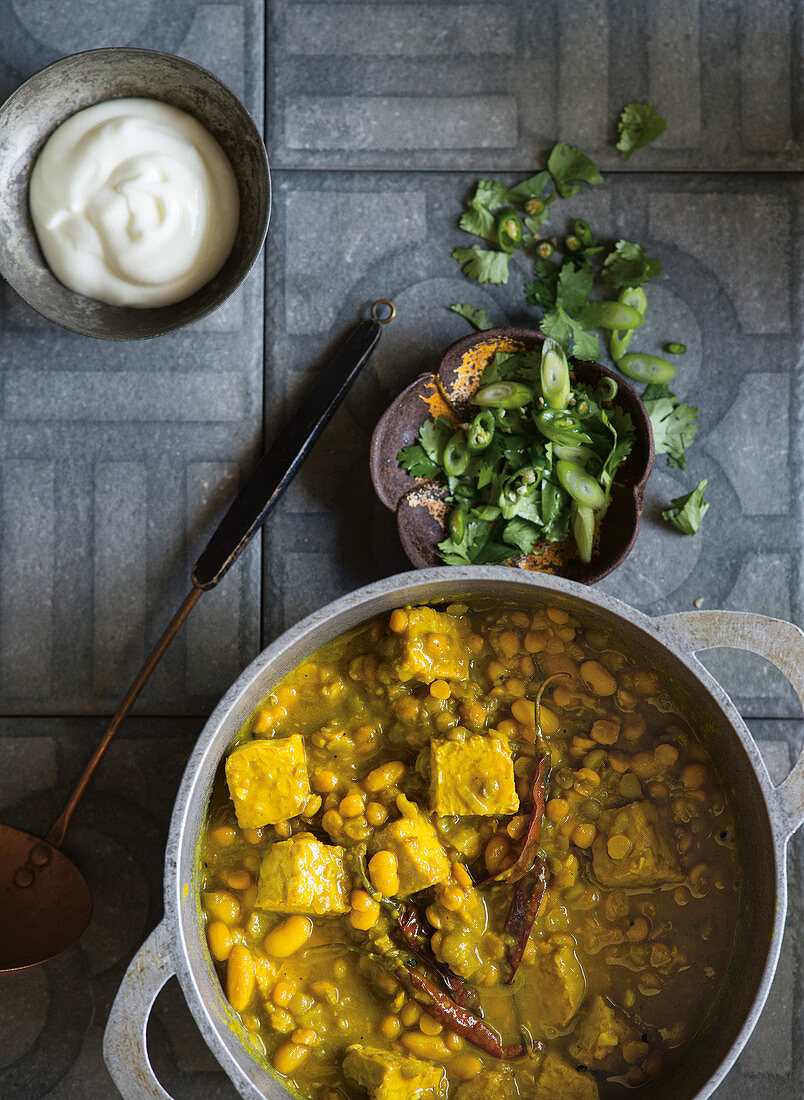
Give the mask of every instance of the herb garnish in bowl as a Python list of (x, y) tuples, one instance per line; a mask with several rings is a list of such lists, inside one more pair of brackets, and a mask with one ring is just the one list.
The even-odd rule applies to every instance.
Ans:
[(653, 458), (649, 418), (635, 392), (600, 364), (569, 359), (559, 343), (529, 330), (502, 328), (484, 331), (458, 341), (443, 353), (437, 373), (423, 376), (399, 396), (379, 422), (372, 443), (372, 474), (379, 497), (397, 513), (401, 541), (413, 564), (508, 564), (556, 573), (589, 583), (607, 574), (629, 551), (636, 535), (644, 486)]

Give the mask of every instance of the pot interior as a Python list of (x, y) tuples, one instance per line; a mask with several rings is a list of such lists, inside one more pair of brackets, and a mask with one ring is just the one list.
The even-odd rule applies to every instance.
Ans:
[(220, 760), (248, 717), (279, 680), (326, 642), (400, 605), (455, 600), (496, 602), (530, 607), (550, 601), (611, 635), (644, 666), (659, 672), (676, 709), (705, 744), (731, 802), (737, 827), (741, 891), (733, 951), (726, 978), (703, 1026), (670, 1071), (637, 1093), (655, 1100), (684, 1100), (708, 1096), (731, 1065), (754, 1026), (772, 977), (784, 921), (784, 852), (774, 840), (765, 794), (770, 784), (755, 745), (729, 700), (696, 660), (685, 659), (648, 619), (617, 601), (593, 593), (579, 585), (543, 575), (519, 575), (508, 569), (487, 567), (471, 569), (436, 569), (389, 579), (359, 591), (310, 616), (275, 642), (246, 669), (208, 721), (186, 770), (172, 822), (166, 874), (166, 913), (179, 937), (174, 940), (180, 983), (206, 1040), (244, 1098), (281, 1098), (289, 1093), (249, 1052), (246, 1035), (240, 1031), (223, 995), (203, 940), (198, 904), (199, 844), (214, 776)]

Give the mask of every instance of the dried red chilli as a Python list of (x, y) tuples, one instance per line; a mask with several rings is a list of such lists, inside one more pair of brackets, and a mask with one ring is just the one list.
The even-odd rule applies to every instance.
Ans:
[[(445, 1027), (454, 1032), (491, 1056), (500, 1059), (514, 1059), (525, 1055), (526, 1047), (522, 1044), (506, 1046), (502, 1044), (498, 1035), (485, 1021), (452, 1000), (428, 979), (409, 964), (403, 964), (409, 984), (417, 992), (428, 997), (427, 1012)], [(543, 1044), (536, 1042), (533, 1049), (539, 1050)]]
[(512, 938), (512, 944), (508, 952), (509, 973), (505, 979), (507, 985), (511, 983), (522, 960), (531, 930), (539, 912), (547, 886), (547, 871), (543, 863), (539, 862), (517, 883), (509, 908), (505, 924), (505, 930)]
[(476, 1000), (476, 991), (462, 978), (455, 974), (435, 957), (430, 944), (431, 929), (418, 910), (412, 903), (408, 902), (402, 905), (395, 917), (396, 923), (409, 947), (439, 975), (444, 985), (457, 1005), (463, 1007)]
[(545, 754), (537, 760), (530, 792), (531, 809), (528, 825), (522, 847), (513, 865), (497, 874), (477, 884), (481, 886), (506, 883), (515, 884), (532, 869), (536, 863), (549, 773), (548, 758)]
[(437, 973), (444, 986), (459, 1006), (465, 1006), (476, 1001), (477, 993), (464, 979), (455, 974), (435, 956), (430, 943), (433, 930), (413, 902), (398, 903), (387, 898), (375, 889), (369, 878), (365, 865), (366, 845), (361, 843), (354, 851), (355, 865), (365, 889), (393, 918), (405, 942), (415, 955)]

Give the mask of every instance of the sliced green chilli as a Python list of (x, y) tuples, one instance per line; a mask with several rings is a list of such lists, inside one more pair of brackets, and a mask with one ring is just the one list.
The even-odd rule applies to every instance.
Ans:
[(495, 429), (494, 413), (489, 409), (484, 409), (474, 417), (470, 426), (467, 438), (467, 443), (470, 453), (477, 454), (485, 450), (491, 443)]
[(591, 560), (594, 540), (595, 521), (594, 511), (590, 508), (576, 502), (573, 507), (572, 522), (572, 531), (578, 550), (581, 561), (588, 564)]
[(444, 469), (448, 475), (456, 477), (462, 475), (468, 467), (470, 459), (466, 438), (462, 430), (457, 430), (444, 447), (443, 460)]
[(670, 342), (665, 345), (665, 349), (669, 354), (680, 355), (686, 354), (687, 348), (685, 344), (678, 342)]
[(559, 460), (556, 466), (556, 473), (562, 486), (577, 503), (593, 510), (600, 509), (605, 503), (605, 494), (599, 483), (578, 464), (567, 460)]
[(551, 442), (569, 446), (574, 446), (592, 443), (592, 439), (584, 429), (580, 421), (572, 415), (566, 412), (555, 410), (544, 410), (533, 418), (539, 431)]
[(542, 349), (540, 374), (542, 394), (550, 408), (556, 410), (562, 410), (566, 409), (570, 394), (570, 383), (568, 363), (563, 348), (555, 340), (547, 338)]
[(508, 206), (501, 209), (495, 217), (495, 227), (497, 243), (504, 251), (511, 252), (521, 247), (523, 236), (522, 226), (516, 211), (513, 207)]
[(466, 531), (467, 517), (467, 512), (465, 504), (461, 503), (450, 511), (448, 518), (447, 525), (449, 535), (452, 540), (457, 543), (462, 541)]
[(575, 219), (572, 226), (574, 235), (579, 239), (584, 248), (588, 248), (594, 244), (594, 239), (588, 223), (582, 219)]
[(487, 408), (519, 408), (531, 403), (534, 398), (534, 391), (528, 386), (522, 383), (514, 382), (497, 382), (481, 387), (474, 395), (471, 400), (474, 405)]
[(629, 353), (618, 360), (617, 365), (620, 370), (629, 377), (639, 382), (654, 383), (668, 383), (676, 376), (676, 366), (664, 358), (644, 353)]
[(586, 320), (590, 327), (598, 327), (613, 330), (631, 330), (643, 325), (643, 315), (636, 309), (620, 301), (601, 301), (590, 303), (586, 313)]

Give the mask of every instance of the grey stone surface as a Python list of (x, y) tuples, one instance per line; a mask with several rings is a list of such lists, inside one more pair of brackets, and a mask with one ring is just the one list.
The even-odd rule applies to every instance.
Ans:
[[(45, 967), (0, 979), (0, 1096), (5, 1100), (106, 1100), (115, 1093), (100, 1056), (103, 1024), (128, 959), (160, 917), (164, 840), (179, 777), (204, 715), (259, 648), (301, 616), (357, 585), (408, 567), (390, 513), (375, 500), (366, 471), (369, 434), (387, 402), (468, 327), (444, 306), (468, 300), (502, 323), (534, 323), (521, 291), (529, 266), (517, 256), (509, 287), (481, 287), (463, 277), (449, 252), (467, 241), (455, 226), (462, 201), (477, 176), (532, 172), (557, 137), (579, 145), (609, 172), (605, 185), (553, 209), (552, 230), (562, 234), (571, 216), (586, 217), (601, 237), (640, 239), (663, 262), (638, 347), (655, 352), (670, 338), (687, 344), (674, 389), (700, 409), (701, 434), (683, 472), (658, 461), (647, 492), (643, 528), (631, 558), (600, 588), (654, 615), (702, 605), (754, 610), (804, 623), (801, 355), (804, 275), (804, 95), (804, 7), (779, 0), (493, 0), (234, 0), (210, 4), (197, 0), (5, 0), (0, 47), (0, 96), (61, 54), (102, 45), (129, 44), (182, 53), (219, 74), (265, 125), (277, 196), (265, 263), (222, 308), (185, 333), (138, 345), (101, 345), (55, 330), (0, 285), (0, 820), (42, 832), (48, 828), (128, 681), (185, 592), (192, 563), (233, 492), (349, 327), (376, 297), (393, 297), (399, 314), (269, 525), (217, 590), (204, 596), (156, 674), (82, 805), (66, 846), (91, 880), (97, 909), (81, 944)], [(804, 1094), (803, 841), (790, 848), (790, 913), (779, 971), (763, 1018), (717, 1100), (800, 1100)], [(782, 779), (803, 743), (799, 704), (780, 676), (759, 657), (723, 650), (701, 656), (749, 719), (774, 782)], [(174, 980), (157, 999), (147, 1035), (159, 1076), (176, 1100), (233, 1100), (236, 1093), (205, 1048)], [(629, 100), (650, 100), (670, 120), (667, 134), (624, 164), (612, 147), (613, 120)], [(699, 537), (685, 540), (658, 521), (662, 506), (706, 475), (712, 507)]]
[[(731, 0), (594, 0), (508, 0), (496, 3), (461, 3), (439, 0), (426, 4), (397, 0), (333, 3), (304, 0), (274, 0), (268, 35), (269, 118), (278, 168), (399, 168), (398, 150), (405, 149), (407, 168), (531, 171), (535, 155), (558, 138), (580, 142), (606, 169), (798, 170), (802, 168), (802, 128), (800, 4), (774, 0), (750, 5)], [(610, 145), (614, 119), (626, 102), (650, 100), (671, 123), (665, 136), (625, 165)]]

